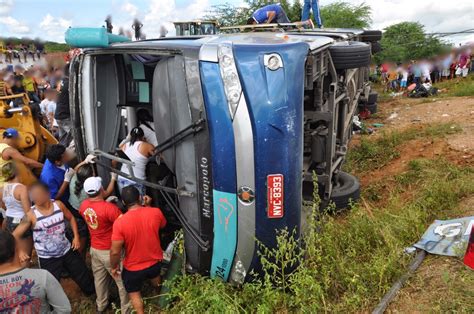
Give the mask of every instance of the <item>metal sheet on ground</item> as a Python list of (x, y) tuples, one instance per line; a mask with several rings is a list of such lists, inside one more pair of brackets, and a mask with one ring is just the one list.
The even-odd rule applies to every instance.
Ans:
[(431, 225), (429, 227), (420, 240), (414, 246), (427, 252), (433, 254), (449, 256), (460, 256), (464, 255), (474, 221), (474, 216), (467, 217), (449, 220), (437, 220)]

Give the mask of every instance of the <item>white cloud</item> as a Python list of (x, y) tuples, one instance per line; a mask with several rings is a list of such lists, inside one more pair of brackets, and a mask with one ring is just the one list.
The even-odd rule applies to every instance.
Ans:
[(172, 22), (196, 19), (202, 17), (210, 7), (210, 3), (209, 0), (197, 0), (191, 1), (191, 4), (182, 8), (177, 6), (176, 0), (162, 1), (164, 0), (150, 0), (149, 10), (144, 19), (144, 32), (150, 38), (159, 36), (160, 26), (165, 26), (169, 32), (168, 35), (174, 35), (174, 27)]
[(0, 16), (3, 16), (8, 14), (11, 10), (13, 6), (13, 0), (0, 0)]
[(135, 17), (136, 17), (138, 13), (138, 7), (129, 2), (126, 2), (122, 5), (121, 10), (129, 14), (130, 16)]
[(21, 22), (9, 15), (14, 4), (13, 0), (0, 0), (0, 25), (3, 25), (8, 33), (9, 36), (13, 36), (22, 35), (26, 34), (30, 32), (30, 28), (25, 23)]
[(148, 37), (157, 35), (153, 34), (153, 30), (158, 30), (161, 25), (165, 25), (169, 29), (170, 24), (173, 20), (176, 13), (176, 4), (174, 0), (167, 1), (157, 0), (150, 0), (149, 12), (145, 15), (144, 22), (144, 31)]
[(52, 15), (48, 13), (39, 24), (41, 31), (42, 29), (47, 36), (45, 37), (50, 40), (58, 41), (63, 42), (64, 40), (64, 34), (67, 29), (72, 25), (72, 21), (65, 19), (61, 17), (57, 18), (53, 17)]
[(0, 24), (1, 24), (5, 25), (8, 31), (13, 34), (25, 34), (30, 32), (30, 28), (27, 25), (20, 22), (14, 18), (10, 16), (2, 16), (4, 17), (0, 17)]

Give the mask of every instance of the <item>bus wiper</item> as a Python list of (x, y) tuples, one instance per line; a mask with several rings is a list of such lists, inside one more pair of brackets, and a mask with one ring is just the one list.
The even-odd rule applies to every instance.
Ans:
[(155, 156), (159, 155), (159, 154), (175, 145), (179, 143), (189, 136), (197, 133), (203, 129), (202, 125), (205, 121), (204, 119), (200, 119), (190, 125), (177, 133), (171, 137), (167, 139), (162, 143), (155, 147)]

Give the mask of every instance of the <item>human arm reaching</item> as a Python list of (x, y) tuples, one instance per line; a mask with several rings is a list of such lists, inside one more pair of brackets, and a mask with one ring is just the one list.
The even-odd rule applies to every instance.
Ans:
[(43, 164), (39, 162), (24, 156), (16, 149), (11, 147), (10, 147), (6, 149), (5, 149), (2, 154), (3, 159), (7, 160), (11, 159), (15, 161), (18, 161), (23, 163), (27, 166), (31, 168), (42, 168)]
[(72, 214), (61, 201), (55, 201), (58, 206), (63, 213), (65, 219), (69, 221), (71, 228), (73, 232), (72, 249), (75, 251), (80, 249), (80, 237), (79, 235), (77, 223), (75, 218)]

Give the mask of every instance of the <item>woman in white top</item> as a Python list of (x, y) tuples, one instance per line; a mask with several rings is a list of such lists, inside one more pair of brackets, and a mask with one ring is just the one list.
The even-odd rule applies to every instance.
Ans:
[(142, 109), (137, 110), (137, 118), (139, 127), (143, 130), (144, 134), (144, 139), (149, 143), (155, 147), (158, 146), (158, 141), (157, 139), (153, 121), (153, 117), (152, 117), (147, 109)]
[[(146, 180), (146, 167), (149, 158), (153, 156), (154, 152), (154, 146), (146, 141), (143, 130), (139, 127), (134, 127), (130, 133), (130, 142), (122, 144), (120, 148), (134, 164), (132, 168), (134, 177), (141, 180)], [(145, 187), (141, 184), (130, 180), (119, 175), (118, 182), (120, 192), (125, 187), (131, 185), (135, 185), (142, 195), (145, 195)], [(131, 175), (128, 165), (123, 164), (121, 170), (124, 173)]]
[[(27, 187), (19, 182), (16, 169), (13, 162), (11, 162), (4, 165), (1, 170), (2, 175), (7, 181), (5, 185), (0, 190), (0, 206), (6, 209), (6, 218), (3, 223), (3, 229), (12, 232), (17, 228), (23, 218), (30, 210), (31, 202), (29, 198)], [(19, 243), (20, 249), (31, 256), (33, 243), (31, 230), (22, 236)]]

